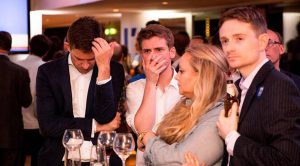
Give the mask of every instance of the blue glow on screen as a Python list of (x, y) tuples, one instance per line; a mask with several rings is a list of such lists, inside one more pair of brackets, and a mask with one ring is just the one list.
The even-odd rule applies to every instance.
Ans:
[(28, 9), (28, 0), (0, 0), (1, 7), (0, 22), (0, 30), (9, 32), (12, 36), (13, 40), (12, 49), (11, 51), (28, 51), (28, 38), (29, 34), (28, 25), (28, 16), (29, 18)]

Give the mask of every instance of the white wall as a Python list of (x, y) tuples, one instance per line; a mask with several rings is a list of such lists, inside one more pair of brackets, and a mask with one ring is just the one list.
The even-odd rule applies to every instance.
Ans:
[(292, 13), (284, 12), (283, 15), (283, 30), (284, 42), (285, 44), (290, 40), (294, 38), (298, 35), (297, 33), (296, 26), (300, 20), (300, 13)]
[(103, 1), (101, 0), (31, 0), (31, 10), (40, 10), (53, 9), (58, 8), (71, 6), (76, 5), (88, 3), (99, 1)]
[(42, 34), (42, 13), (39, 11), (31, 11), (30, 14), (30, 39), (34, 36), (40, 34)]

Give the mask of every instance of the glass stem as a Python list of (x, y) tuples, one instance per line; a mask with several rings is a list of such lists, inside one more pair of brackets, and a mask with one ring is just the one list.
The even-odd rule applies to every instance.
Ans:
[(108, 166), (110, 166), (110, 156), (108, 154), (106, 157), (107, 163), (106, 161), (107, 165)]

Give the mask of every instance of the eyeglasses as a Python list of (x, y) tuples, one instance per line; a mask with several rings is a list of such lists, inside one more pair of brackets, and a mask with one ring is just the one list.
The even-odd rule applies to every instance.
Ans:
[(281, 42), (275, 41), (271, 39), (269, 39), (268, 42), (268, 46), (271, 46), (277, 44), (283, 44)]

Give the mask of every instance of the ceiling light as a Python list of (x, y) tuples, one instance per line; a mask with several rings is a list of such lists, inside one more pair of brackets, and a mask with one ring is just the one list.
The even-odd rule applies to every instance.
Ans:
[(168, 3), (169, 2), (166, 1), (162, 2), (162, 5), (168, 5)]
[(119, 12), (119, 9), (113, 9), (113, 12)]

